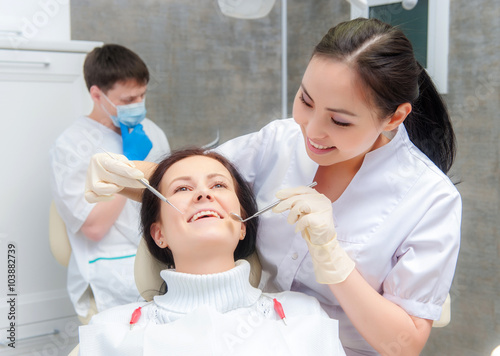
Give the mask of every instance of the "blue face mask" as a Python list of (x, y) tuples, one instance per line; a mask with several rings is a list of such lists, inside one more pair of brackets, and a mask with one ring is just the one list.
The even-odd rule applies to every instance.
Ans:
[(113, 104), (109, 98), (103, 93), (103, 95), (111, 105), (115, 107), (117, 111), (117, 116), (112, 115), (102, 106), (103, 110), (109, 115), (113, 123), (116, 127), (120, 127), (120, 122), (130, 128), (133, 128), (143, 121), (146, 116), (145, 99), (141, 102), (125, 105), (117, 105)]

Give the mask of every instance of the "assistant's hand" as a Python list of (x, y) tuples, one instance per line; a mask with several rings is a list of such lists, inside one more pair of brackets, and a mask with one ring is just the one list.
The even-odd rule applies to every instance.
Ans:
[(145, 177), (143, 172), (136, 168), (133, 162), (130, 161), (123, 155), (111, 153), (116, 159), (111, 158), (107, 153), (98, 153), (92, 156), (87, 173), (85, 192), (85, 198), (90, 203), (94, 203), (113, 199), (115, 194), (119, 192), (125, 187), (136, 188), (143, 188), (143, 185), (137, 180)]
[(296, 224), (296, 232), (300, 231), (308, 246), (312, 259), (315, 271), (316, 279), (319, 283), (328, 284), (334, 284), (339, 283), (345, 280), (355, 267), (355, 264), (347, 254), (341, 247), (338, 242), (334, 224), (332, 211), (331, 202), (326, 196), (309, 187), (301, 186), (301, 187), (285, 189), (278, 191), (276, 195), (279, 199), (285, 199), (272, 209), (276, 213), (280, 213), (290, 209), (287, 221), (291, 224)]
[(144, 131), (142, 123), (135, 126), (129, 133), (129, 129), (125, 124), (120, 123), (121, 132), (123, 141), (123, 152), (126, 157), (130, 160), (136, 160), (140, 161), (144, 160), (152, 149), (152, 143), (151, 141)]

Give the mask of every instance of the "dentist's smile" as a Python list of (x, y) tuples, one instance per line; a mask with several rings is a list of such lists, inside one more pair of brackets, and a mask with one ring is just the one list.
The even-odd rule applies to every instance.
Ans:
[(308, 149), (312, 152), (316, 154), (325, 154), (331, 152), (337, 148), (334, 146), (327, 147), (327, 146), (320, 145), (316, 143), (314, 143), (311, 139), (307, 138), (306, 141)]

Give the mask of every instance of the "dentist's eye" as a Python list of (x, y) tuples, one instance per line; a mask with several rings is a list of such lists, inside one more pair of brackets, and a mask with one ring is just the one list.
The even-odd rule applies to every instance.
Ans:
[(304, 99), (304, 95), (305, 94), (301, 93), (300, 98), (301, 102), (308, 107), (312, 107), (312, 105), (306, 102), (305, 97)]
[(347, 127), (351, 125), (351, 124), (347, 122), (343, 122), (335, 120), (334, 118), (331, 118), (332, 122), (336, 125), (343, 127)]

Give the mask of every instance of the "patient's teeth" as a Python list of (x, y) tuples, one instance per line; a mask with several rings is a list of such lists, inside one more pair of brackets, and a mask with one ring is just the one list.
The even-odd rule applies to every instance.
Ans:
[(197, 213), (191, 218), (190, 222), (193, 222), (199, 219), (200, 217), (209, 215), (210, 216), (217, 217), (215, 218), (220, 218), (220, 216), (217, 212), (213, 211), (202, 211)]

